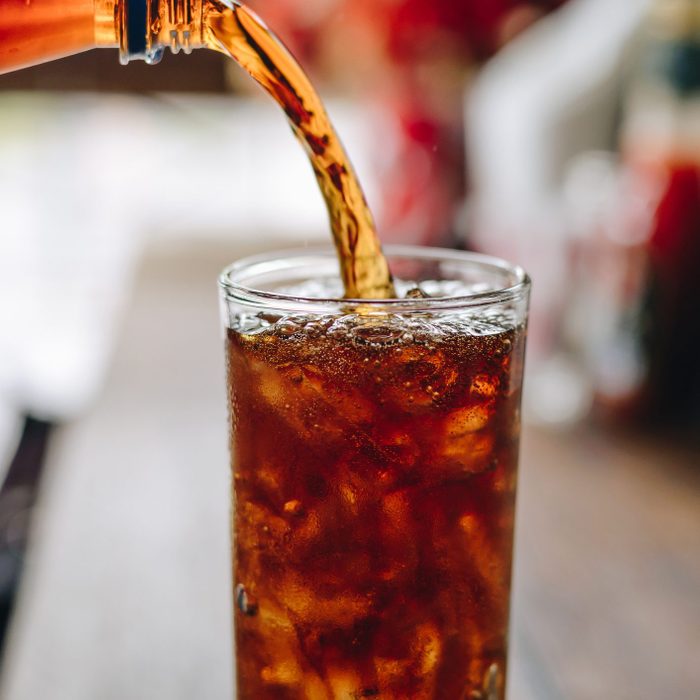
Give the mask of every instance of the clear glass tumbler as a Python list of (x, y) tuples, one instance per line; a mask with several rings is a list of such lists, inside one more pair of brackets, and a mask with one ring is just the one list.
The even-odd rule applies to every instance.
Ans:
[(493, 258), (447, 250), (395, 246), (386, 251), (401, 299), (376, 301), (343, 299), (333, 250), (303, 250), (248, 258), (226, 269), (220, 279), (226, 343), (231, 438), (233, 563), (237, 689), (239, 700), (374, 698), (388, 699), (497, 700), (504, 699), (522, 376), (530, 282), (523, 270)]

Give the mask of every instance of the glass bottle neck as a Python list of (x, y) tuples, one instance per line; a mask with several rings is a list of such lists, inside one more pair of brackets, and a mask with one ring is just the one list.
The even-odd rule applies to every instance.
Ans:
[(125, 64), (132, 60), (144, 60), (149, 64), (158, 63), (167, 47), (175, 54), (181, 50), (188, 54), (194, 48), (202, 47), (202, 10), (203, 0), (95, 0), (95, 39), (98, 46), (118, 46), (120, 53), (120, 63)]

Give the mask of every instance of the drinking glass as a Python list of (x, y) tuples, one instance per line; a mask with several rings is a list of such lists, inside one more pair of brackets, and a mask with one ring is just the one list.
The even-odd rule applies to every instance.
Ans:
[(226, 344), (231, 441), (233, 574), (237, 689), (239, 699), (422, 698), (492, 700), (504, 699), (522, 376), (530, 280), (523, 270), (498, 259), (450, 250), (395, 246), (385, 250), (401, 299), (376, 301), (343, 299), (334, 251), (307, 249), (248, 258), (227, 268), (219, 279)]

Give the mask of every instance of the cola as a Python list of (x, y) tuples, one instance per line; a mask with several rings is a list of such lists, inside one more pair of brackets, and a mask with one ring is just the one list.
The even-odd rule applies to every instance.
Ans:
[(233, 3), (222, 0), (205, 0), (202, 11), (203, 41), (208, 48), (219, 51), (236, 61), (281, 107), (295, 136), (307, 155), (329, 215), (330, 229), (336, 250), (346, 298), (391, 298), (395, 296), (391, 275), (383, 253), (371, 210), (368, 205), (360, 182), (322, 101), (305, 72), (282, 42), (251, 9), (237, 2)]
[(502, 700), (504, 695), (519, 428), (519, 409), (525, 333), (522, 321), (480, 311), (436, 314), (363, 313), (362, 309), (342, 314), (247, 313), (234, 318), (227, 331), (227, 371), (232, 428), (233, 522), (233, 561), (237, 687), (239, 700), (356, 698), (470, 700)]

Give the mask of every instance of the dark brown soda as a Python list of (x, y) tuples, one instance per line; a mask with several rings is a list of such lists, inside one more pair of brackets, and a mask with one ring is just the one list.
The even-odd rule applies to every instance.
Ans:
[(402, 327), (403, 321), (352, 316), (344, 318), (283, 319), (254, 333), (228, 330), (227, 348), (235, 509), (233, 528), (237, 681), (239, 700), (318, 700), (372, 698), (387, 700), (500, 700), (504, 698), (519, 418), (520, 381), (524, 334), (519, 327), (479, 336), (481, 326), (465, 321), (428, 325), (425, 331)]

